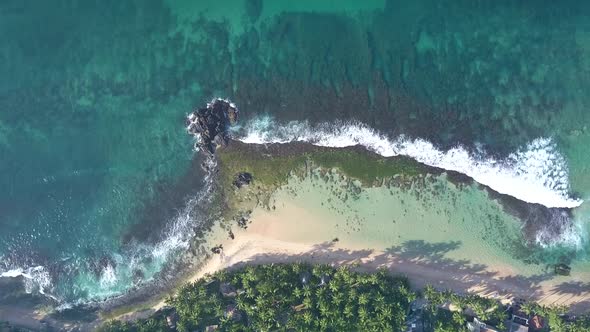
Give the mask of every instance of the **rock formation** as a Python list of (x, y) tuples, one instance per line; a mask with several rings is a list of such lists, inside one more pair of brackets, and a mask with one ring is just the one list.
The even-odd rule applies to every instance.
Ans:
[(253, 178), (252, 174), (251, 174), (247, 172), (241, 172), (237, 174), (233, 183), (237, 188), (241, 188), (242, 186), (250, 184), (252, 182)]
[(235, 104), (227, 100), (218, 98), (213, 100), (204, 107), (192, 112), (187, 116), (186, 123), (188, 133), (195, 136), (198, 140), (195, 144), (195, 148), (213, 154), (217, 147), (228, 145), (229, 137), (229, 128), (237, 122), (239, 111)]

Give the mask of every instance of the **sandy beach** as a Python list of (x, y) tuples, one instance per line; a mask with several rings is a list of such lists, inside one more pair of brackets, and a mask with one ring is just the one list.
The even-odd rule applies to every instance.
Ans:
[[(372, 271), (385, 268), (392, 273), (406, 275), (416, 290), (430, 283), (439, 289), (450, 289), (458, 293), (474, 293), (508, 302), (514, 298), (533, 300), (545, 305), (566, 305), (575, 313), (587, 312), (590, 308), (590, 293), (582, 280), (589, 280), (586, 272), (578, 271), (567, 277), (555, 276), (553, 272), (536, 266), (523, 267), (516, 261), (500, 255), (493, 246), (487, 245), (480, 240), (471, 241), (445, 221), (435, 217), (429, 222), (410, 215), (406, 220), (412, 220), (412, 225), (405, 225), (403, 219), (385, 224), (380, 221), (377, 213), (370, 216), (355, 209), (353, 201), (347, 205), (357, 212), (358, 221), (343, 227), (342, 222), (347, 219), (345, 210), (326, 208), (326, 201), (334, 202), (334, 197), (342, 194), (334, 190), (334, 182), (315, 179), (308, 177), (304, 179), (291, 179), (288, 185), (276, 190), (271, 199), (272, 208), (259, 206), (254, 209), (247, 230), (233, 227), (235, 239), (229, 239), (226, 231), (220, 228), (213, 232), (209, 240), (211, 246), (223, 244), (223, 252), (208, 261), (191, 277), (191, 281), (225, 268), (235, 268), (248, 264), (284, 263), (302, 261), (340, 266), (345, 265), (360, 271)], [(385, 191), (390, 192), (387, 188), (362, 189), (374, 201)], [(431, 235), (423, 239), (411, 238), (425, 232)], [(455, 237), (445, 234), (442, 229), (458, 233)], [(397, 193), (396, 200), (409, 198)], [(362, 201), (362, 192), (357, 202)], [(396, 206), (391, 202), (388, 207)]]
[[(347, 265), (357, 270), (370, 272), (384, 267), (391, 272), (407, 276), (415, 288), (419, 289), (430, 283), (439, 289), (451, 289), (459, 293), (475, 293), (479, 295), (500, 299), (507, 302), (514, 298), (520, 298), (537, 301), (545, 305), (565, 305), (570, 307), (572, 312), (580, 313), (587, 312), (590, 308), (590, 292), (580, 290), (579, 285), (575, 282), (556, 282), (549, 280), (543, 281), (513, 275), (500, 269), (495, 270), (491, 268), (481, 271), (475, 271), (468, 267), (446, 266), (419, 255), (394, 255), (380, 249), (350, 249), (345, 242), (331, 242), (328, 237), (325, 242), (309, 243), (288, 241), (292, 234), (285, 232), (276, 233), (273, 224), (279, 221), (270, 216), (256, 220), (251, 230), (239, 234), (234, 241), (223, 241), (224, 249), (222, 254), (214, 257), (193, 276), (193, 280), (222, 269), (242, 266), (248, 264), (284, 263), (302, 261), (326, 264), (336, 266)], [(310, 230), (314, 230), (313, 225), (308, 224)], [(571, 286), (569, 290), (563, 286)]]

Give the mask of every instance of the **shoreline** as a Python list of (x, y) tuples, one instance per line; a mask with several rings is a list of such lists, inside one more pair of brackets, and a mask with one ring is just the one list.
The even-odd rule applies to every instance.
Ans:
[[(223, 222), (216, 222), (208, 234), (198, 240), (201, 255), (187, 255), (187, 269), (172, 282), (153, 289), (157, 291), (146, 297), (128, 297), (124, 304), (99, 308), (96, 319), (89, 323), (73, 323), (82, 330), (90, 330), (109, 319), (132, 320), (148, 317), (166, 305), (164, 299), (183, 284), (225, 268), (235, 269), (247, 264), (284, 263), (301, 261), (339, 266), (348, 265), (360, 272), (369, 272), (384, 268), (393, 274), (401, 274), (408, 278), (414, 289), (421, 289), (427, 284), (461, 293), (472, 293), (508, 302), (512, 297), (537, 301), (545, 305), (568, 305), (571, 313), (582, 313), (590, 310), (590, 292), (582, 291), (590, 277), (590, 270), (570, 277), (559, 277), (533, 266), (526, 276), (514, 266), (521, 263), (513, 259), (507, 261), (496, 246), (515, 240), (503, 236), (507, 229), (516, 232), (528, 224), (517, 217), (523, 204), (499, 194), (468, 177), (426, 166), (404, 158), (381, 158), (359, 147), (339, 149), (320, 148), (304, 144), (259, 146), (233, 142), (227, 151), (221, 152), (218, 183), (224, 207)], [(456, 221), (462, 216), (483, 219), (493, 216), (509, 227), (495, 231), (504, 237), (497, 243), (471, 237), (492, 224), (469, 225)], [(251, 184), (237, 190), (231, 182), (236, 171), (252, 171), (256, 180)], [(250, 222), (245, 230), (237, 226), (235, 217), (247, 210)], [(366, 164), (344, 163), (360, 156), (367, 156)], [(211, 254), (210, 247), (222, 244), (222, 255)], [(66, 326), (71, 324), (50, 318), (51, 325)], [(484, 251), (465, 256), (468, 251), (482, 247)], [(22, 309), (23, 316), (33, 315), (34, 309)], [(228, 238), (229, 229), (236, 235), (234, 241)], [(432, 229), (431, 234), (420, 233), (420, 229)], [(29, 326), (34, 322), (26, 320), (19, 325)], [(4, 316), (0, 306), (0, 319)]]
[[(447, 250), (442, 243), (418, 242), (418, 246), (398, 247), (397, 251), (377, 241), (369, 243), (362, 233), (371, 234), (367, 229), (350, 235), (334, 226), (338, 220), (328, 215), (324, 215), (305, 203), (305, 199), (295, 193), (288, 185), (281, 187), (271, 195), (269, 201), (274, 208), (260, 204), (253, 209), (247, 229), (232, 227), (236, 239), (229, 239), (226, 228), (217, 225), (207, 242), (210, 246), (223, 245), (223, 251), (209, 259), (185, 281), (191, 282), (223, 269), (235, 269), (248, 265), (301, 262), (325, 264), (335, 266), (348, 266), (359, 272), (372, 272), (385, 268), (389, 273), (406, 276), (415, 290), (420, 290), (429, 283), (438, 289), (448, 289), (460, 294), (470, 293), (499, 300), (504, 303), (510, 303), (512, 299), (526, 299), (545, 305), (567, 305), (571, 313), (580, 314), (590, 311), (590, 291), (581, 291), (580, 276), (566, 277), (555, 276), (552, 272), (523, 275), (511, 265), (501, 261), (486, 265), (452, 256), (454, 250)], [(153, 312), (161, 308), (166, 304), (162, 301), (151, 308)], [(118, 318), (126, 320), (137, 316), (127, 315)]]
[[(472, 262), (454, 255), (453, 248), (444, 248), (447, 243), (422, 241), (423, 248), (409, 253), (391, 251), (391, 244), (384, 241), (371, 241), (370, 237), (380, 232), (351, 231), (351, 226), (343, 227), (333, 216), (338, 209), (332, 207), (332, 217), (325, 215), (326, 208), (315, 209), (307, 205), (315, 197), (309, 197), (307, 202), (298, 201), (299, 206), (292, 201), (299, 189), (290, 187), (291, 179), (317, 178), (323, 183), (325, 175), (339, 177), (333, 168), (326, 168), (323, 173), (313, 174), (314, 165), (300, 159), (299, 155), (310, 153), (326, 153), (322, 156), (328, 164), (334, 160), (329, 148), (320, 148), (304, 144), (250, 145), (234, 142), (222, 152), (219, 181), (224, 193), (227, 212), (223, 225), (216, 225), (205, 241), (209, 247), (223, 245), (223, 252), (208, 259), (184, 280), (190, 282), (225, 268), (234, 269), (249, 264), (303, 262), (351, 266), (361, 272), (368, 272), (383, 268), (394, 274), (406, 275), (414, 288), (419, 289), (429, 284), (441, 289), (449, 289), (459, 293), (472, 293), (509, 302), (513, 297), (537, 301), (545, 305), (568, 305), (571, 313), (582, 313), (590, 310), (590, 292), (582, 292), (581, 281), (587, 278), (558, 277), (537, 267), (528, 275), (524, 276), (513, 266), (487, 253), (483, 257), (492, 259), (491, 263)], [(416, 163), (406, 167), (422, 179), (420, 172), (435, 170), (434, 177), (446, 176), (443, 180), (459, 190), (471, 187), (482, 192), (488, 202), (496, 206), (499, 211), (516, 219), (522, 204), (454, 172), (446, 172)], [(230, 181), (235, 171), (252, 171), (256, 180), (253, 184), (236, 190)], [(365, 176), (354, 191), (383, 190), (383, 183)], [(231, 219), (245, 210), (252, 210), (247, 230), (237, 227)], [(346, 154), (368, 155), (379, 160), (385, 160), (359, 147), (338, 149)], [(137, 312), (111, 317), (127, 320), (138, 318)], [(403, 190), (408, 189), (407, 177), (403, 176), (406, 169), (401, 169)], [(166, 304), (161, 300), (149, 310), (155, 312)], [(268, 169), (260, 170), (255, 167), (268, 161), (272, 161)], [(234, 241), (228, 238), (228, 225), (235, 235)], [(520, 220), (514, 226), (527, 228)], [(247, 159), (260, 156), (262, 160), (254, 161)], [(331, 188), (323, 194), (333, 195)], [(308, 186), (308, 193), (317, 190)], [(336, 242), (331, 242), (335, 237), (340, 239)], [(365, 223), (374, 221), (370, 217)], [(449, 239), (450, 234), (442, 236)]]
[[(392, 255), (384, 250), (351, 248), (357, 246), (331, 241), (327, 236), (324, 242), (311, 242), (307, 243), (287, 241), (279, 238), (289, 238), (286, 234), (280, 235), (276, 233), (261, 231), (265, 227), (271, 226), (272, 218), (265, 220), (254, 220), (252, 225), (258, 229), (236, 232), (236, 239), (220, 242), (224, 248), (223, 253), (210, 258), (204, 266), (194, 273), (188, 281), (193, 281), (223, 269), (234, 269), (249, 265), (300, 262), (327, 264), (337, 267), (342, 265), (349, 266), (360, 272), (372, 272), (384, 268), (390, 273), (406, 276), (414, 289), (421, 289), (429, 283), (438, 289), (448, 289), (460, 294), (471, 293), (486, 297), (491, 297), (506, 303), (515, 298), (520, 298), (537, 302), (543, 305), (566, 305), (572, 313), (578, 314), (587, 313), (590, 309), (590, 291), (572, 290), (571, 295), (558, 290), (558, 285), (548, 282), (537, 282), (533, 279), (520, 278), (501, 268), (495, 271), (491, 269), (478, 273), (472, 272), (467, 268), (462, 269), (454, 266), (449, 269), (439, 269), (434, 265), (417, 257), (407, 258)], [(531, 294), (531, 284), (536, 291)], [(159, 303), (156, 309), (161, 307), (163, 303)]]

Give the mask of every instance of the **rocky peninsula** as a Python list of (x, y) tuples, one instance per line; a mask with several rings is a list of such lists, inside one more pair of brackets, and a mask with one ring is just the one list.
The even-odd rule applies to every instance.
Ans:
[[(360, 272), (383, 270), (408, 277), (411, 286), (417, 290), (429, 285), (463, 294), (475, 294), (508, 303), (517, 298), (540, 300), (543, 305), (568, 305), (573, 312), (586, 312), (590, 294), (578, 290), (573, 280), (588, 277), (574, 268), (571, 276), (555, 276), (552, 270), (542, 265), (531, 248), (535, 245), (534, 234), (544, 227), (559, 227), (550, 223), (553, 212), (569, 213), (526, 204), (481, 185), (464, 175), (428, 166), (406, 157), (383, 157), (361, 147), (335, 148), (320, 147), (305, 143), (271, 144), (266, 145), (246, 144), (231, 138), (229, 129), (238, 119), (238, 108), (225, 99), (215, 99), (187, 116), (187, 132), (196, 137), (196, 148), (213, 162), (208, 170), (215, 178), (221, 218), (214, 224), (200, 229), (192, 247), (184, 260), (189, 268), (178, 274), (177, 280), (168, 282), (169, 287), (159, 288), (157, 297), (131, 297), (120, 306), (112, 306), (96, 312), (97, 316), (89, 322), (74, 320), (73, 326), (88, 330), (113, 318), (131, 321), (167, 311), (165, 296), (175, 294), (179, 286), (225, 269), (234, 269), (250, 265), (301, 262), (351, 268)], [(555, 257), (555, 263), (569, 263), (568, 256)], [(64, 322), (50, 315), (54, 326), (63, 326)], [(473, 214), (455, 215), (453, 210), (469, 211)], [(477, 223), (467, 223), (468, 218), (478, 219)]]

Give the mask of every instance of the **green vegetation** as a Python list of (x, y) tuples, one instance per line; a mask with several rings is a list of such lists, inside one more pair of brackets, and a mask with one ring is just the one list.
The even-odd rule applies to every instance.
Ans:
[[(359, 147), (352, 147), (339, 149), (320, 147), (305, 143), (258, 145), (244, 144), (234, 140), (230, 145), (217, 151), (216, 155), (219, 161), (221, 186), (224, 192), (226, 207), (223, 213), (227, 220), (233, 219), (242, 212), (249, 210), (260, 203), (267, 207), (270, 195), (276, 188), (287, 183), (290, 174), (302, 174), (310, 169), (320, 168), (324, 170), (338, 169), (340, 173), (352, 179), (358, 180), (366, 187), (381, 183), (389, 178), (400, 175), (407, 177), (430, 173), (440, 173), (439, 169), (426, 166), (412, 159), (400, 156), (386, 158)], [(243, 172), (252, 173), (254, 185), (239, 191), (234, 189), (233, 183), (237, 174)]]
[[(171, 297), (166, 301), (171, 307), (149, 318), (133, 322), (111, 321), (102, 326), (98, 331), (107, 332), (134, 332), (169, 331), (172, 323), (178, 331), (205, 331), (207, 327), (215, 327), (217, 331), (404, 331), (407, 322), (421, 323), (426, 332), (466, 332), (469, 316), (505, 332), (510, 318), (507, 308), (496, 300), (469, 294), (462, 296), (450, 291), (439, 291), (428, 285), (422, 292), (421, 300), (414, 302), (418, 295), (410, 290), (408, 280), (401, 277), (393, 277), (384, 271), (369, 274), (357, 273), (345, 267), (335, 269), (325, 265), (313, 265), (296, 263), (249, 266), (233, 271), (222, 271), (195, 282), (184, 285), (175, 297)], [(564, 307), (545, 307), (529, 301), (521, 306), (521, 311), (528, 316), (537, 315), (542, 316), (548, 326), (542, 331), (561, 332), (590, 332), (590, 319), (584, 317), (573, 320), (566, 319)], [(411, 303), (419, 304), (424, 301), (421, 310)]]
[[(450, 291), (437, 291), (431, 286), (427, 286), (423, 292), (423, 296), (427, 303), (422, 317), (426, 331), (441, 332), (465, 332), (469, 331), (466, 324), (468, 316), (474, 316), (501, 331), (507, 331), (506, 323), (511, 319), (506, 307), (493, 299), (472, 295), (461, 296)], [(563, 306), (542, 306), (534, 302), (526, 302), (520, 308), (521, 312), (530, 317), (537, 315), (545, 319), (546, 325), (542, 331), (561, 332), (590, 332), (590, 317), (579, 317), (574, 320), (568, 320), (566, 314), (567, 308)], [(452, 310), (445, 310), (440, 307), (445, 307)]]
[[(168, 303), (174, 307), (178, 315), (177, 330), (182, 331), (203, 331), (207, 326), (218, 325), (220, 331), (399, 331), (403, 329), (410, 303), (416, 296), (409, 289), (408, 281), (404, 278), (391, 276), (384, 272), (369, 274), (360, 274), (345, 268), (335, 269), (325, 265), (289, 264), (271, 264), (258, 266), (249, 266), (238, 271), (217, 273), (211, 277), (184, 286), (175, 297), (169, 299)], [(134, 323), (111, 322), (102, 327), (102, 331), (158, 331), (165, 330), (166, 318), (154, 318)]]
[(298, 154), (286, 154), (282, 155), (274, 154), (265, 154), (260, 151), (249, 147), (238, 142), (232, 142), (230, 146), (224, 149), (220, 149), (216, 154), (220, 162), (221, 170), (223, 177), (223, 188), (231, 188), (234, 175), (240, 172), (247, 172), (253, 174), (256, 180), (257, 184), (270, 187), (274, 187), (286, 183), (290, 172), (304, 165), (306, 159), (305, 156)]
[[(470, 314), (476, 316), (481, 321), (485, 321), (501, 330), (505, 330), (505, 322), (510, 318), (506, 312), (506, 308), (494, 299), (486, 298), (471, 294), (465, 296), (461, 296), (450, 291), (438, 291), (429, 285), (424, 289), (423, 294), (428, 304), (425, 308), (424, 316), (425, 326), (436, 332), (457, 332), (468, 331), (466, 324), (466, 314)], [(450, 310), (441, 310), (441, 306), (448, 306)]]
[(590, 317), (581, 317), (575, 320), (569, 321), (565, 319), (567, 311), (567, 307), (563, 306), (542, 306), (534, 302), (527, 302), (520, 308), (523, 312), (529, 315), (533, 315), (535, 314), (545, 318), (552, 332), (590, 332)]
[(408, 157), (401, 156), (385, 158), (372, 153), (355, 149), (346, 149), (342, 150), (332, 149), (326, 149), (309, 154), (309, 158), (318, 165), (325, 168), (337, 168), (345, 174), (349, 176), (360, 180), (365, 184), (371, 184), (374, 180), (399, 175), (415, 176), (426, 173), (427, 167)]
[(412, 176), (427, 173), (428, 167), (414, 160), (403, 156), (386, 158), (360, 148), (348, 148), (340, 149), (316, 147), (307, 144), (283, 146), (279, 150), (277, 146), (268, 147), (244, 145), (237, 142), (233, 142), (228, 148), (219, 150), (217, 154), (221, 164), (221, 168), (225, 178), (224, 185), (230, 185), (233, 180), (233, 176), (239, 172), (251, 172), (260, 185), (272, 187), (286, 183), (290, 173), (305, 167), (306, 162), (318, 167), (329, 169), (336, 168), (346, 175), (359, 180), (366, 185), (371, 185), (375, 180), (400, 175), (407, 175)]

